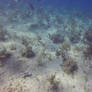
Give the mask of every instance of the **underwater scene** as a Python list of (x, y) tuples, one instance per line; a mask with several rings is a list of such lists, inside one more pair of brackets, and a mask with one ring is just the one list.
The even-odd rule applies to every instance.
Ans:
[(92, 92), (92, 0), (0, 0), (0, 92)]

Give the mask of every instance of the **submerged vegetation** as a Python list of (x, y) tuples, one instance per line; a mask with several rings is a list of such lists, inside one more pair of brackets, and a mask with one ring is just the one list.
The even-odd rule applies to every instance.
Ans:
[(2, 65), (5, 64), (7, 62), (7, 58), (8, 59), (12, 56), (12, 52), (7, 48), (0, 46), (0, 66), (4, 66)]
[(44, 63), (43, 62), (42, 63), (45, 52), (45, 48), (43, 48), (39, 55), (37, 59), (38, 66), (40, 66)]
[(83, 52), (85, 60), (86, 59), (92, 59), (92, 44), (89, 44), (85, 50)]
[(0, 49), (0, 60), (3, 60), (9, 58), (12, 54), (9, 50), (3, 47), (1, 48)]
[(56, 74), (53, 75), (52, 74), (48, 80), (49, 81), (51, 86), (50, 89), (50, 90), (54, 92), (58, 92), (59, 90), (59, 82), (56, 78)]
[(64, 35), (62, 35), (57, 33), (55, 34), (49, 35), (50, 39), (54, 42), (53, 43), (59, 44), (64, 42)]
[(74, 75), (77, 71), (78, 73), (78, 65), (76, 61), (72, 58), (69, 56), (68, 56), (66, 52), (62, 51), (61, 54), (61, 55), (63, 62), (61, 65), (62, 70), (66, 73), (70, 75)]
[(28, 46), (22, 51), (21, 55), (28, 58), (32, 58), (35, 57), (35, 52), (33, 52), (32, 47), (33, 46), (28, 45), (30, 46)]
[[(41, 2), (45, 1), (43, 0), (37, 0), (37, 4), (39, 3), (41, 5), (36, 5), (32, 2), (36, 0), (31, 0), (33, 1), (29, 0), (27, 4), (26, 2), (27, 0), (10, 0), (10, 1), (3, 9), (0, 5), (0, 12), (3, 11), (0, 15), (0, 21), (1, 19), (0, 28), (0, 85), (6, 83), (5, 85), (4, 91), (1, 91), (1, 86), (0, 88), (0, 92), (51, 92), (71, 92), (72, 89), (74, 91), (72, 92), (77, 92), (77, 89), (80, 89), (81, 92), (85, 92), (83, 88), (86, 83), (84, 83), (84, 80), (80, 76), (84, 77), (84, 74), (80, 74), (85, 72), (84, 70), (86, 70), (86, 75), (87, 74), (89, 74), (89, 68), (86, 67), (90, 67), (90, 71), (92, 68), (92, 43), (92, 27), (90, 27), (92, 24), (92, 16), (87, 15), (81, 12), (81, 13), (76, 11), (72, 12), (63, 9), (63, 7), (59, 12), (59, 8), (54, 9), (50, 7), (46, 8), (43, 7)], [(61, 90), (61, 80), (65, 87), (64, 91)], [(83, 62), (86, 61), (90, 63), (90, 65), (85, 66)], [(25, 1), (26, 5), (26, 6), (22, 5), (22, 3), (20, 4), (17, 2), (23, 2), (21, 1)], [(88, 76), (88, 80), (91, 80), (92, 72)], [(49, 76), (48, 80), (49, 81), (45, 80), (49, 74), (52, 76)], [(69, 75), (76, 76), (75, 80)], [(13, 77), (11, 81), (8, 80), (14, 75), (14, 79)], [(6, 62), (7, 62), (5, 66), (1, 66)], [(28, 82), (27, 86), (24, 85), (27, 81)], [(18, 80), (22, 78), (21, 82)], [(6, 73), (2, 74), (2, 72), (3, 71)], [(82, 84), (80, 80), (83, 80)], [(10, 4), (11, 1), (13, 5)], [(83, 71), (82, 68), (85, 68)], [(26, 88), (29, 86), (29, 89)], [(15, 78), (16, 75), (17, 78)], [(54, 73), (56, 74), (51, 74)], [(75, 87), (76, 84), (76, 89)]]
[(88, 40), (87, 41), (92, 43), (92, 28), (90, 26), (86, 32), (85, 31), (84, 39)]
[(65, 73), (74, 75), (78, 70), (78, 66), (76, 62), (74, 60), (70, 59), (68, 59), (68, 60), (64, 62), (62, 68)]

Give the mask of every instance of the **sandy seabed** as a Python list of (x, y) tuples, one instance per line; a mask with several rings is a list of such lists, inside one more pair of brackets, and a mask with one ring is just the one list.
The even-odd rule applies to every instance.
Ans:
[(14, 10), (9, 9), (6, 11), (0, 11), (0, 64), (0, 92), (92, 92), (92, 43), (92, 16), (89, 16), (89, 15), (76, 12), (70, 13), (70, 14), (65, 11), (58, 14), (54, 12), (42, 11), (37, 10), (35, 11), (21, 11), (16, 9)]

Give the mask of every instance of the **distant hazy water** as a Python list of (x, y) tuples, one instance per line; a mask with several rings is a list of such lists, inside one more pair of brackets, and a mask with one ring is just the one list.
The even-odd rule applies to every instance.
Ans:
[[(45, 8), (49, 6), (55, 8), (60, 8), (65, 7), (63, 8), (72, 10), (73, 9), (82, 11), (89, 12), (91, 13), (92, 11), (92, 0), (0, 0), (0, 7), (4, 7), (4, 4), (6, 7), (9, 3), (13, 4), (12, 3), (14, 4), (15, 1), (15, 4), (19, 4), (21, 8), (22, 7), (25, 6), (26, 3), (30, 3), (30, 2), (34, 4), (35, 4), (35, 8), (37, 6), (41, 6), (41, 5)], [(20, 4), (21, 3), (23, 4)]]
[(45, 6), (49, 6), (48, 5), (57, 7), (61, 7), (62, 8), (63, 7), (73, 9), (74, 8), (82, 10), (88, 12), (92, 12), (92, 0), (43, 0), (45, 4)]

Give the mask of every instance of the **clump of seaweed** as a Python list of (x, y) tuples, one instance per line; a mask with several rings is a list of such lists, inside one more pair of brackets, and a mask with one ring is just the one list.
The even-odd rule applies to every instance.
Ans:
[(64, 55), (64, 53), (68, 51), (70, 48), (70, 43), (68, 42), (64, 42), (64, 43), (60, 45), (60, 48), (56, 50), (56, 56), (60, 56)]
[(62, 51), (61, 54), (62, 61), (63, 61), (61, 65), (62, 70), (67, 74), (74, 75), (76, 71), (77, 73), (78, 70), (78, 66), (76, 61), (68, 55), (69, 54), (64, 51)]
[(65, 36), (58, 33), (57, 33), (50, 35), (49, 33), (49, 38), (51, 39), (53, 43), (58, 44), (63, 43), (65, 41), (64, 37)]
[(15, 44), (11, 43), (11, 45), (9, 47), (10, 50), (16, 50), (17, 49)]
[(91, 59), (92, 55), (92, 44), (89, 44), (85, 51), (83, 51), (83, 52), (85, 59)]
[(40, 53), (40, 54), (37, 59), (38, 66), (41, 66), (43, 64), (42, 60), (45, 53), (45, 48), (43, 48), (41, 52)]
[(45, 47), (45, 44), (42, 40), (41, 36), (39, 35), (37, 35), (37, 39), (40, 44), (44, 47)]
[(61, 50), (59, 49), (57, 49), (55, 54), (57, 55), (55, 56), (60, 56), (61, 54)]
[(6, 59), (10, 57), (11, 56), (11, 52), (7, 50), (7, 49), (3, 47), (4, 48), (0, 48), (0, 60)]
[(56, 52), (56, 56), (61, 56), (61, 57), (63, 61), (63, 62), (67, 60), (67, 58), (66, 51), (63, 49), (58, 49)]
[(0, 66), (2, 66), (8, 58), (10, 58), (12, 55), (11, 51), (10, 51), (7, 49), (3, 47), (1, 48), (0, 49)]
[(62, 49), (60, 56), (61, 54), (61, 57), (63, 61), (63, 62), (67, 61), (68, 57), (67, 53), (63, 50)]
[(49, 81), (51, 86), (50, 89), (51, 90), (54, 92), (58, 92), (59, 90), (59, 81), (56, 80), (56, 73), (52, 75), (51, 75), (49, 79), (47, 80)]
[(51, 54), (48, 55), (48, 60), (51, 61), (53, 60), (53, 58)]
[(22, 43), (24, 46), (28, 46), (29, 44), (29, 40), (25, 37), (23, 35), (22, 39)]
[(91, 27), (85, 32), (84, 37), (88, 42), (92, 42), (92, 28)]
[(60, 47), (66, 51), (68, 51), (70, 48), (70, 43), (69, 42), (65, 42), (61, 45), (62, 46)]
[(64, 62), (63, 63), (62, 68), (65, 73), (69, 74), (74, 75), (74, 73), (78, 71), (78, 66), (76, 62), (71, 58), (69, 58)]
[(28, 58), (32, 58), (35, 57), (35, 53), (32, 49), (32, 46), (28, 45), (22, 52), (21, 55)]

